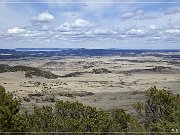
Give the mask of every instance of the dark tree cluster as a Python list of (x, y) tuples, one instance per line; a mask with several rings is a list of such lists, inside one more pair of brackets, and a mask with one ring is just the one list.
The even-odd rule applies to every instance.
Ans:
[(25, 72), (25, 77), (30, 78), (33, 76), (45, 77), (46, 78), (51, 79), (55, 79), (59, 77), (59, 76), (52, 73), (48, 71), (44, 71), (39, 69), (35, 67), (23, 66), (24, 65), (11, 66), (4, 64), (0, 64), (0, 73), (8, 72), (12, 72), (23, 71)]
[(100, 68), (98, 69), (93, 69), (92, 73), (99, 74), (106, 73), (110, 73), (112, 72), (105, 68)]

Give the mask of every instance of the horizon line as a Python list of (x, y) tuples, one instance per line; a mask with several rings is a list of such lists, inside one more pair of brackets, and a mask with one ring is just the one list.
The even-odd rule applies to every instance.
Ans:
[(8, 1), (10, 2), (6, 1), (1, 1), (0, 4), (2, 3), (3, 5), (3, 3), (6, 4), (4, 3), (11, 4), (33, 4), (34, 2), (34, 4), (38, 3), (36, 4), (51, 3), (60, 3), (75, 4), (88, 4), (86, 3), (94, 4), (92, 3), (96, 4), (94, 3), (101, 4), (106, 4), (115, 3), (119, 4), (117, 3), (122, 4), (180, 4), (180, 2), (169, 2), (155, 1), (139, 2), (124, 2), (126, 1), (122, 2), (117, 2), (119, 1), (115, 2), (117, 1), (113, 2), (104, 1), (94, 2), (90, 1), (86, 2), (80, 1), (74, 2), (70, 2), (54, 1), (39, 1), (35, 2), (31, 1), (25, 1), (27, 2), (23, 1), (10, 1), (12, 2)]
[(39, 50), (37, 49), (41, 50), (40, 49), (44, 50), (48, 49), (46, 50), (51, 49), (85, 49), (90, 50), (97, 49), (102, 50), (100, 49), (107, 50), (180, 50), (180, 48), (178, 49), (171, 49), (173, 48), (169, 49), (159, 49), (161, 48), (157, 49), (142, 49), (144, 48), (140, 49), (136, 48), (138, 49), (133, 48), (135, 49), (132, 48), (132, 49), (123, 48), (125, 49), (121, 48), (86, 48), (80, 47), (78, 48), (5, 48), (1, 49), (0, 47), (0, 50), (6, 50), (4, 49), (11, 50), (19, 50), (17, 49), (22, 50), (20, 49), (24, 50), (22, 49), (28, 50), (35, 49)]

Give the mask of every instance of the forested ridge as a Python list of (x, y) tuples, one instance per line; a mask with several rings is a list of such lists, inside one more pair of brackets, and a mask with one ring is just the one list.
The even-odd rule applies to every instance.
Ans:
[(25, 72), (25, 77), (30, 78), (32, 78), (32, 76), (44, 77), (50, 79), (55, 79), (59, 77), (59, 76), (54, 74), (49, 71), (44, 71), (35, 67), (25, 66), (21, 65), (11, 66), (4, 64), (0, 64), (0, 73), (9, 72), (14, 72), (21, 71)]
[(82, 135), (85, 132), (96, 132), (96, 134), (112, 134), (112, 132), (125, 132), (122, 134), (127, 134), (127, 132), (140, 132), (138, 134), (145, 132), (152, 132), (147, 134), (161, 134), (158, 132), (163, 132), (162, 134), (178, 133), (180, 130), (180, 95), (175, 95), (165, 90), (160, 90), (155, 87), (150, 88), (145, 91), (146, 101), (143, 103), (138, 102), (133, 104), (134, 108), (138, 114), (138, 117), (135, 117), (128, 114), (122, 109), (115, 109), (108, 111), (104, 111), (100, 109), (94, 107), (86, 106), (79, 102), (64, 101), (60, 101), (56, 102), (55, 106), (35, 107), (32, 112), (28, 112), (24, 110), (24, 112), (19, 111), (20, 102), (13, 98), (12, 94), (5, 91), (4, 87), (0, 86), (0, 132), (23, 132), (20, 134), (27, 134), (24, 132), (74, 132), (76, 133), (81, 132)]

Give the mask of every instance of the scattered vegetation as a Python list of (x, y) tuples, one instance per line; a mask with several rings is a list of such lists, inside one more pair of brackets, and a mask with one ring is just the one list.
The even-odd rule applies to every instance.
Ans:
[(25, 77), (30, 78), (32, 78), (32, 76), (44, 77), (50, 79), (55, 79), (59, 77), (59, 76), (52, 73), (48, 71), (44, 71), (39, 69), (35, 67), (23, 66), (24, 65), (11, 66), (3, 64), (0, 64), (0, 73), (8, 72), (12, 72), (23, 71), (25, 72)]
[(92, 72), (96, 74), (109, 73), (110, 73), (112, 72), (105, 68), (100, 68), (98, 69), (93, 69), (93, 71)]
[(84, 69), (88, 69), (93, 67), (93, 65), (87, 65), (83, 66)]
[(71, 92), (67, 91), (63, 91), (65, 92), (58, 93), (58, 95), (63, 96), (69, 97), (73, 97), (80, 96), (78, 97), (89, 96), (93, 95), (95, 94), (91, 92), (81, 91), (75, 91)]
[(44, 95), (40, 93), (35, 93), (33, 94), (28, 94), (29, 97), (40, 97)]
[(76, 77), (83, 74), (85, 72), (75, 72), (67, 74), (63, 76), (60, 77)]
[(92, 72), (75, 72), (67, 74), (63, 76), (60, 77), (76, 77), (84, 74), (85, 73), (90, 73), (99, 74), (106, 73), (110, 73), (112, 72), (105, 68), (100, 68), (98, 69), (93, 69)]
[(48, 97), (47, 95), (44, 101), (53, 102), (55, 102), (55, 96), (53, 95), (49, 95)]
[(130, 73), (133, 72), (139, 72), (144, 71), (157, 72), (167, 71), (173, 68), (169, 67), (159, 66), (155, 66), (155, 67), (148, 69), (134, 69), (129, 71)]
[(30, 99), (27, 97), (23, 97), (23, 100), (26, 102), (30, 102)]
[(157, 134), (156, 132), (168, 132), (167, 134), (172, 131), (177, 132), (180, 127), (180, 95), (174, 95), (167, 91), (163, 90), (159, 90), (155, 87), (148, 89), (146, 92), (147, 99), (145, 103), (135, 103), (134, 107), (140, 116), (142, 116), (143, 120), (139, 120), (129, 115), (122, 109), (114, 109), (110, 111), (104, 111), (95, 107), (85, 106), (81, 103), (77, 102), (63, 101), (57, 101), (54, 107), (48, 106), (39, 107), (35, 107), (32, 112), (19, 113), (19, 107), (20, 103), (16, 100), (13, 97), (10, 93), (6, 93), (4, 88), (0, 85), (0, 132), (57, 132), (120, 132), (154, 132), (153, 134)]

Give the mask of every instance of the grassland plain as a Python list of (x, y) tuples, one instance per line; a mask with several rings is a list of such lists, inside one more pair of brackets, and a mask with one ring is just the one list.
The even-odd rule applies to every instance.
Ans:
[[(23, 59), (12, 60), (10, 59), (0, 61), (1, 64), (6, 64), (13, 67), (23, 66), (26, 67), (32, 67), (32, 69), (37, 69), (43, 73), (49, 73), (49, 75), (55, 75), (55, 78), (47, 77), (41, 75), (31, 74), (31, 76), (26, 76), (27, 72), (22, 70), (20, 71), (0, 73), (0, 84), (4, 86), (6, 90), (13, 93), (16, 98), (22, 101), (21, 108), (31, 110), (34, 105), (52, 105), (58, 100), (63, 100), (78, 101), (84, 104), (108, 110), (119, 107), (125, 109), (129, 113), (133, 113), (132, 104), (136, 101), (144, 101), (144, 91), (151, 86), (157, 86), (157, 88), (170, 90), (174, 93), (179, 93), (180, 81), (180, 63), (179, 59), (175, 59), (167, 56), (172, 54), (170, 53), (161, 53), (160, 54), (167, 57), (156, 56), (149, 56), (146, 54), (128, 57), (114, 56), (69, 56), (43, 57)], [(176, 51), (174, 54), (179, 55)]]

